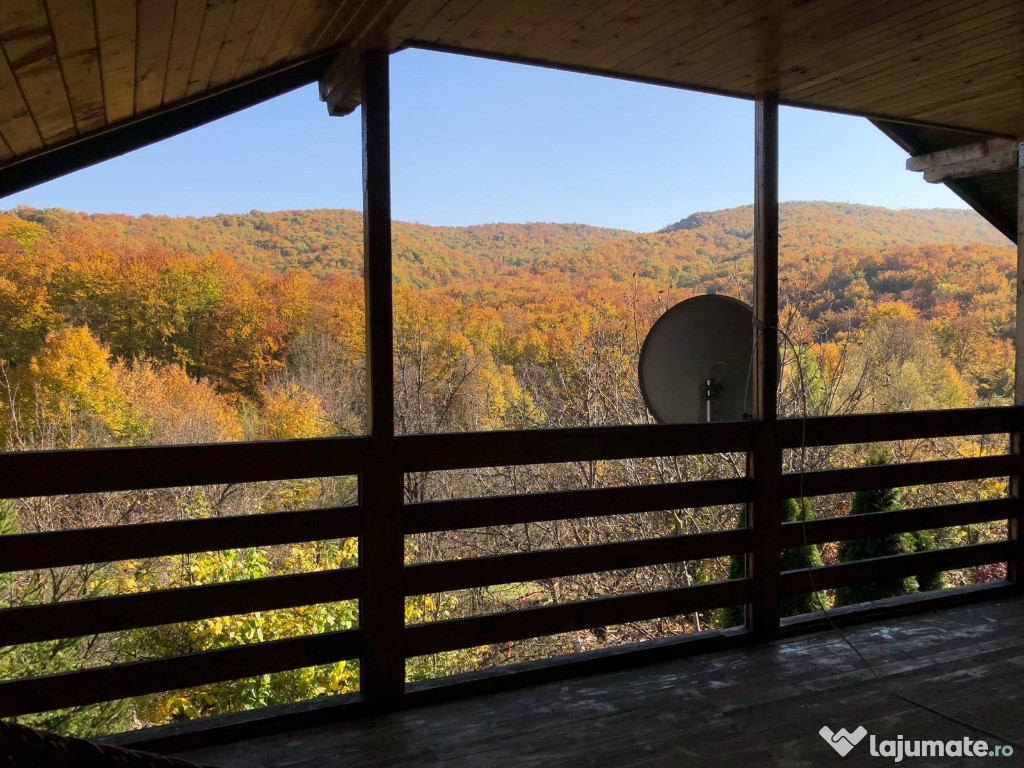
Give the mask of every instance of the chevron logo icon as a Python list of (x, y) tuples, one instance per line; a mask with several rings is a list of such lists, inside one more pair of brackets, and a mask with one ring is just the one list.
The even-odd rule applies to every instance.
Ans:
[(868, 732), (863, 726), (859, 726), (852, 733), (843, 727), (835, 732), (827, 726), (823, 726), (819, 731), (819, 733), (825, 741), (829, 743), (838, 754), (844, 757), (866, 736)]

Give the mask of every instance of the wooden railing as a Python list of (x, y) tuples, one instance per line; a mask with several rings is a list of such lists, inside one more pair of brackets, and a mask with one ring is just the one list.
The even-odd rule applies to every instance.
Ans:
[[(430, 532), (731, 504), (755, 504), (758, 496), (753, 478), (743, 478), (400, 504), (396, 537), (372, 559), (361, 551), (361, 567), (11, 608), (0, 611), (0, 644), (8, 646), (342, 600), (359, 600), (360, 628), (0, 683), (0, 716), (10, 716), (118, 699), (350, 659), (360, 659), (364, 699), (388, 707), (402, 704), (367, 687), (369, 664), (434, 653), (747, 604), (749, 635), (757, 625), (757, 576), (401, 627), (390, 636), (381, 622), (374, 637), (395, 653), (374, 653), (365, 630), (375, 606), (391, 609), (375, 592), (385, 575), (401, 573), (400, 583), (383, 590), (401, 603), (409, 596), (734, 555), (762, 556), (766, 546), (786, 548), (882, 534), (1008, 520), (1017, 532), (1023, 511), (1017, 499), (1008, 498), (784, 524), (771, 531), (757, 524), (741, 529), (410, 565), (402, 563), (404, 536)], [(216, 445), (1, 454), (0, 470), (5, 498), (351, 475), (365, 488), (373, 472), (412, 472), (528, 464), (719, 453), (750, 454), (758, 445), (758, 422), (395, 437), (390, 456), (371, 456), (371, 442), (364, 438)], [(377, 512), (362, 494), (358, 506), (209, 519), (183, 520), (0, 537), (0, 571), (8, 572), (248, 547), (373, 535)], [(1021, 431), (1024, 407), (836, 417), (778, 422), (778, 442), (785, 448), (980, 434), (1012, 434)], [(1021, 548), (1013, 533), (1007, 540), (772, 574), (779, 597), (899, 576), (1021, 560)], [(1012, 454), (781, 475), (781, 496), (816, 495), (984, 478), (1021, 476), (1021, 456)], [(377, 570), (381, 552), (398, 553), (399, 562), (385, 562), (383, 576)]]

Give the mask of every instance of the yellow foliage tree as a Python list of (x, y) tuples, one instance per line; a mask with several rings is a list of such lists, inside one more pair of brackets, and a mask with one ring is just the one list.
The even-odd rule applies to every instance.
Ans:
[(183, 365), (171, 364), (159, 367), (148, 361), (140, 361), (130, 366), (122, 363), (115, 367), (118, 385), (131, 412), (134, 425), (133, 441), (145, 444), (187, 444), (236, 441), (244, 439), (242, 424), (237, 412), (209, 381), (192, 379)]
[(259, 421), (258, 434), (261, 439), (294, 439), (329, 436), (332, 432), (332, 426), (322, 405), (316, 396), (301, 389), (296, 383), (274, 385), (262, 393)]
[(87, 327), (64, 327), (50, 333), (29, 366), (31, 388), (41, 419), (56, 425), (71, 446), (77, 447), (85, 438), (80, 429), (89, 422), (97, 423), (114, 436), (123, 434), (128, 424), (125, 401), (117, 386), (117, 378), (111, 365), (109, 351), (94, 338)]

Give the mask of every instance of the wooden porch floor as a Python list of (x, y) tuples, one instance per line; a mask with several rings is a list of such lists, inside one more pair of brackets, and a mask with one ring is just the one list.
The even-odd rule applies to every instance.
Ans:
[[(288, 732), (182, 754), (189, 759), (224, 768), (313, 768), (317, 766), (641, 766), (847, 766), (893, 764), (893, 758), (870, 757), (867, 737), (846, 758), (839, 757), (817, 732), (823, 726), (853, 730), (861, 724), (878, 739), (984, 739), (990, 743), (1024, 744), (1024, 599), (1009, 599), (871, 623), (843, 630), (880, 675), (875, 678), (836, 632), (825, 632), (763, 646), (710, 654), (453, 702), (388, 715)], [(999, 740), (907, 702), (893, 690), (998, 736)], [(930, 766), (975, 764), (978, 758), (907, 758), (905, 762)], [(993, 766), (1020, 764), (1023, 746), (1013, 756), (993, 759)]]

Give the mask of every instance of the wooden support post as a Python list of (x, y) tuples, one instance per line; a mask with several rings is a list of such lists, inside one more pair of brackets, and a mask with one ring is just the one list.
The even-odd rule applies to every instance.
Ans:
[(369, 456), (361, 472), (360, 497), (362, 509), (361, 537), (359, 545), (362, 586), (359, 616), (366, 647), (361, 663), (361, 693), (367, 704), (384, 709), (394, 707), (404, 691), (404, 598), (403, 591), (404, 541), (402, 524), (404, 475), (394, 459), (394, 408), (391, 209), (390, 196), (389, 54), (384, 50), (370, 50), (362, 56), (364, 227), (364, 265), (367, 354), (367, 409), (370, 438)]
[[(1017, 191), (1017, 263), (1016, 286), (1015, 369), (1015, 406), (1024, 405), (1024, 142), (1018, 146)], [(1011, 434), (1011, 449), (1018, 458), (1016, 474), (1010, 479), (1010, 493), (1017, 501), (1016, 514), (1008, 520), (1008, 536), (1018, 547), (1017, 557), (1008, 563), (1007, 578), (1020, 588), (1024, 588), (1024, 553), (1020, 549), (1024, 543), (1024, 449), (1024, 429), (1021, 424), (1015, 424), (1016, 428)]]
[(756, 422), (754, 449), (748, 456), (748, 473), (755, 481), (755, 499), (748, 509), (748, 524), (754, 529), (754, 545), (750, 563), (750, 573), (754, 580), (754, 596), (747, 624), (764, 639), (773, 636), (779, 627), (779, 580), (781, 569), (781, 450), (777, 420), (778, 344), (778, 116), (778, 94), (764, 94), (755, 101), (755, 268), (754, 314), (759, 323), (754, 382), (754, 415)]

